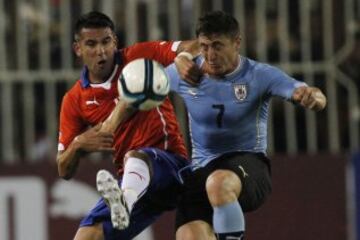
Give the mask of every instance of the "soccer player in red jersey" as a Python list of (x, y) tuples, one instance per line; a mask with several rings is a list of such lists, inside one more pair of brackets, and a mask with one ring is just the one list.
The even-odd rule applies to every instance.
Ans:
[[(114, 163), (120, 176), (119, 184), (107, 171), (99, 171), (97, 178), (98, 189), (103, 196), (97, 204), (82, 221), (74, 240), (131, 239), (156, 220), (163, 211), (173, 209), (175, 205), (177, 189), (179, 185), (177, 171), (187, 165), (187, 155), (184, 143), (179, 130), (174, 111), (168, 98), (162, 105), (149, 111), (132, 111), (125, 106), (117, 92), (117, 80), (123, 67), (129, 62), (138, 58), (146, 58), (155, 60), (166, 66), (171, 63), (179, 52), (187, 47), (191, 48), (193, 41), (171, 42), (160, 41), (140, 43), (121, 49), (117, 49), (117, 39), (114, 32), (114, 25), (110, 18), (100, 12), (91, 12), (80, 17), (75, 26), (74, 52), (82, 60), (84, 65), (80, 78), (70, 90), (63, 97), (60, 116), (60, 128), (57, 160), (59, 175), (67, 180), (73, 177), (80, 161), (86, 153), (101, 151), (114, 152)], [(126, 117), (118, 127), (112, 126), (115, 131), (103, 131), (103, 123), (113, 111), (118, 101), (123, 104), (122, 111)]]

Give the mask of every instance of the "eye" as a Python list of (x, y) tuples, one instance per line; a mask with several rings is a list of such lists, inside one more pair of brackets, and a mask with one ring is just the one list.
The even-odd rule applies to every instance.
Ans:
[(85, 45), (89, 47), (95, 47), (96, 43), (95, 41), (89, 40), (85, 42)]
[(200, 44), (200, 49), (203, 51), (207, 51), (208, 49), (208, 45), (202, 44)]
[(216, 50), (221, 50), (223, 46), (223, 44), (219, 43), (214, 43), (213, 48)]
[(112, 42), (112, 38), (110, 37), (108, 37), (104, 39), (103, 42), (104, 46), (106, 44), (108, 44)]

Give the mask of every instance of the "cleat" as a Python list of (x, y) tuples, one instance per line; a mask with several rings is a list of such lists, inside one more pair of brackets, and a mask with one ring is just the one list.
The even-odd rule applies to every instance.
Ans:
[(124, 200), (123, 191), (119, 188), (118, 183), (108, 171), (104, 170), (100, 170), (97, 174), (97, 178), (96, 182), (98, 191), (104, 199), (111, 212), (111, 218), (113, 227), (119, 230), (123, 230), (129, 226), (129, 217), (130, 219), (128, 208)]

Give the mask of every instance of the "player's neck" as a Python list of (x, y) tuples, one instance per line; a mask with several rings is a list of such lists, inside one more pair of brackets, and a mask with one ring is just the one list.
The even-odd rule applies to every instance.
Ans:
[(111, 75), (112, 72), (111, 72), (105, 76), (98, 75), (96, 74), (92, 74), (90, 71), (89, 73), (89, 77), (88, 75), (90, 83), (95, 84), (99, 84), (103, 83), (107, 81)]
[(90, 83), (93, 84), (99, 84), (104, 82), (106, 80), (100, 79), (102, 78), (98, 78), (94, 76), (91, 76), (90, 74), (89, 79)]

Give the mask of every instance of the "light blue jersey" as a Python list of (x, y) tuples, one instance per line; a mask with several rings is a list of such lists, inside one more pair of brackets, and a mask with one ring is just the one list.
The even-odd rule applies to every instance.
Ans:
[[(225, 153), (238, 151), (261, 152), (266, 154), (267, 144), (267, 124), (269, 103), (272, 96), (278, 96), (286, 100), (290, 100), (295, 88), (306, 85), (290, 77), (280, 70), (272, 66), (254, 61), (244, 57), (240, 57), (240, 63), (236, 70), (225, 77), (221, 79), (213, 79), (206, 75), (202, 77), (202, 81), (198, 87), (193, 87), (180, 78), (174, 64), (170, 65), (166, 70), (171, 80), (171, 90), (176, 92), (183, 98), (188, 111), (193, 163), (198, 166), (204, 166), (210, 161)], [(201, 56), (196, 59), (196, 63), (201, 66), (204, 60)]]

